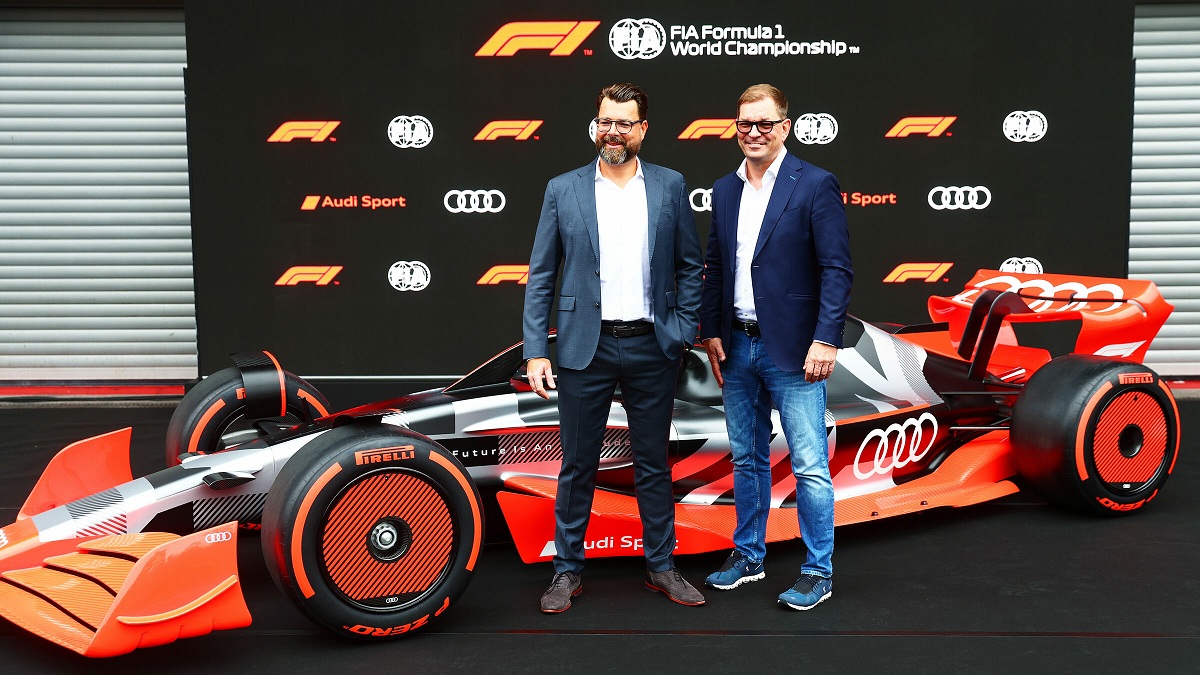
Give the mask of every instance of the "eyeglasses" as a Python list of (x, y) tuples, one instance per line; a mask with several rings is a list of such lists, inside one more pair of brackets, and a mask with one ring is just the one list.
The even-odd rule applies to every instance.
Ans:
[(738, 120), (735, 122), (737, 130), (741, 133), (748, 134), (753, 127), (757, 127), (758, 131), (764, 135), (771, 133), (775, 125), (787, 121), (786, 119), (775, 120), (751, 121)]
[(606, 132), (615, 125), (617, 132), (621, 134), (626, 134), (632, 131), (633, 125), (646, 121), (644, 120), (615, 120), (604, 118), (597, 118), (592, 121), (596, 124), (597, 131)]

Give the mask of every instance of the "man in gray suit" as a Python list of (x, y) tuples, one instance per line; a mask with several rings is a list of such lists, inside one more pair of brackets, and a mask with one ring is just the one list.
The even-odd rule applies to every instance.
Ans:
[[(529, 382), (535, 392), (548, 399), (547, 389), (557, 389), (563, 459), (557, 487), (554, 576), (540, 603), (543, 613), (564, 612), (581, 590), (585, 536), (594, 495), (602, 443), (614, 390), (620, 385), (630, 429), (638, 507), (642, 519), (647, 588), (686, 606), (702, 605), (705, 598), (674, 568), (674, 507), (667, 453), (676, 379), (682, 353), (696, 339), (702, 284), (702, 257), (685, 181), (679, 172), (640, 161), (637, 156), (648, 128), (646, 94), (632, 84), (613, 84), (598, 94), (595, 142), (600, 159), (549, 181), (532, 250), (523, 319), (524, 347)], [(557, 306), (558, 383), (550, 367), (547, 336), (553, 307)], [(554, 303), (560, 263), (562, 268), (561, 294)]]

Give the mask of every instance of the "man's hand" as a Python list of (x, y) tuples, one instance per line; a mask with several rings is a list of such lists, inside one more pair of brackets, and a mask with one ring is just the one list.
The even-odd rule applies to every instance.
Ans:
[(534, 358), (527, 361), (526, 368), (528, 381), (534, 392), (544, 399), (549, 399), (549, 395), (545, 389), (555, 389), (556, 387), (554, 376), (552, 372), (551, 363), (548, 358)]
[(811, 345), (804, 364), (805, 379), (809, 382), (817, 382), (826, 380), (832, 375), (838, 350), (831, 345), (815, 341)]
[(719, 338), (711, 338), (704, 341), (704, 345), (709, 357), (710, 365), (719, 387), (723, 387), (723, 378), (720, 365), (726, 358), (721, 339)]

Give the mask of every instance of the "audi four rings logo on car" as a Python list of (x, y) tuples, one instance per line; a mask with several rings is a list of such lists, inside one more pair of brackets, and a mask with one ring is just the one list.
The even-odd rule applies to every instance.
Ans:
[(700, 212), (711, 211), (712, 190), (707, 188), (697, 188), (691, 192), (689, 196), (692, 209), (696, 212)]
[(510, 57), (522, 49), (537, 50), (549, 50), (551, 56), (569, 56), (599, 25), (600, 21), (526, 21), (524, 22), (511, 22), (504, 25), (475, 53), (475, 57)]
[(434, 134), (433, 124), (426, 118), (419, 115), (401, 115), (396, 117), (389, 123), (387, 131), (388, 138), (397, 148), (423, 148), (431, 142)]
[[(1112, 311), (1121, 307), (1124, 294), (1120, 286), (1110, 283), (1101, 283), (1090, 287), (1075, 281), (1069, 281), (1056, 285), (1044, 279), (1029, 279), (1023, 281), (1011, 276), (998, 276), (976, 283), (973, 288), (957, 295), (953, 300), (967, 302), (983, 289), (992, 288), (1004, 291), (1036, 290), (1036, 294), (1044, 298), (1027, 303), (1031, 310), (1040, 313), (1053, 309), (1058, 312), (1070, 311), (1087, 308), (1092, 302), (1112, 302), (1108, 306), (1098, 310), (1092, 310), (1098, 313)], [(1097, 294), (1104, 294), (1108, 297), (1096, 298)]]
[(211, 532), (205, 535), (205, 541), (210, 544), (223, 542), (232, 540), (233, 536), (231, 532), (225, 531), (219, 532)]
[(498, 213), (506, 206), (506, 200), (504, 195), (500, 190), (450, 190), (444, 197), (444, 206), (450, 213)]
[(1012, 142), (1035, 142), (1041, 140), (1046, 134), (1048, 122), (1045, 116), (1038, 111), (1014, 111), (1005, 118), (1002, 127), (1005, 137)]
[(838, 124), (835, 118), (827, 113), (804, 113), (796, 119), (794, 127), (794, 134), (799, 141), (804, 144), (829, 144), (838, 134)]
[(614, 54), (623, 59), (629, 60), (640, 59), (652, 59), (660, 55), (665, 49), (667, 45), (666, 33), (662, 25), (653, 19), (632, 19), (626, 18), (615, 23), (609, 31), (609, 45)]
[(951, 210), (984, 209), (990, 204), (992, 196), (988, 188), (981, 186), (968, 186), (964, 187), (952, 186), (937, 186), (930, 190), (927, 200), (930, 207), (936, 210)]
[[(938, 428), (938, 421), (930, 412), (924, 412), (919, 417), (906, 419), (901, 423), (890, 424), (886, 429), (874, 429), (864, 438), (857, 452), (853, 466), (854, 473), (860, 480), (866, 480), (875, 475), (883, 476), (912, 462), (918, 461), (928, 453), (936, 439)], [(871, 447), (871, 453), (863, 470), (863, 452)]]
[(428, 286), (431, 280), (430, 268), (421, 261), (397, 261), (389, 269), (387, 275), (388, 280), (394, 289), (400, 291), (421, 291)]

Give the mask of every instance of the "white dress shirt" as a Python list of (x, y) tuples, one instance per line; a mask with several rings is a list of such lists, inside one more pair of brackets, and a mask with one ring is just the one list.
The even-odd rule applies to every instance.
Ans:
[(653, 320), (650, 278), (648, 235), (648, 211), (644, 176), (640, 162), (635, 157), (637, 164), (636, 175), (622, 188), (602, 175), (598, 158), (595, 176), (595, 197), (598, 223), (601, 291), (601, 319), (608, 321)]
[(744, 182), (738, 216), (736, 240), (736, 263), (734, 267), (734, 301), (735, 317), (742, 321), (757, 321), (751, 272), (753, 256), (765, 216), (770, 197), (786, 152), (782, 150), (765, 172), (759, 189), (755, 189), (746, 177), (747, 160), (743, 160), (735, 174)]

